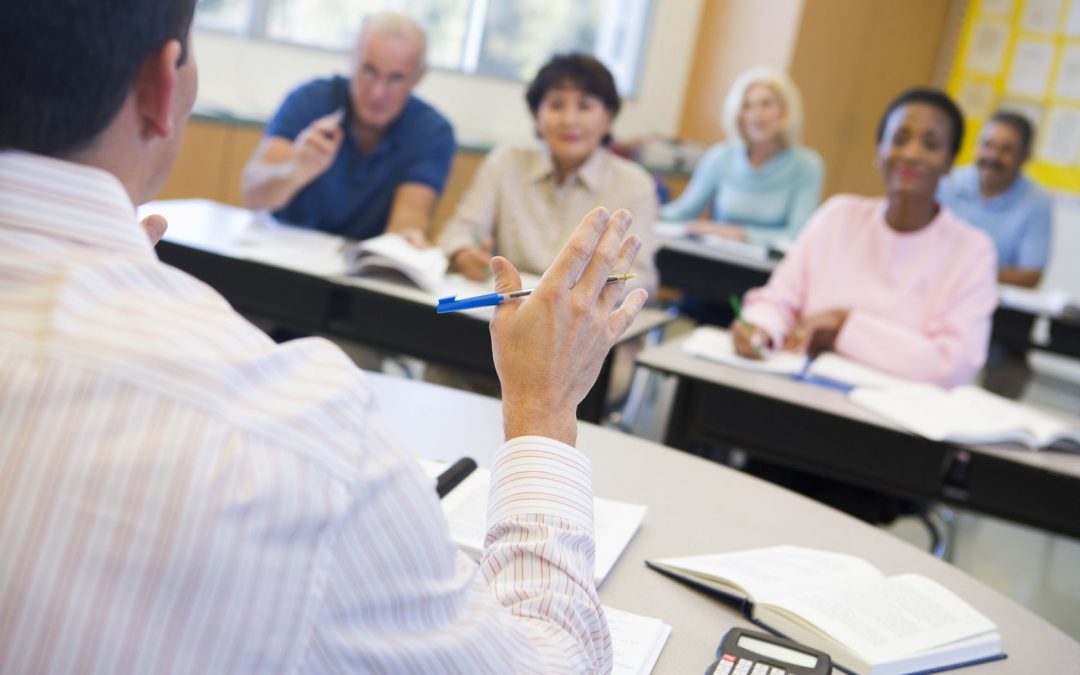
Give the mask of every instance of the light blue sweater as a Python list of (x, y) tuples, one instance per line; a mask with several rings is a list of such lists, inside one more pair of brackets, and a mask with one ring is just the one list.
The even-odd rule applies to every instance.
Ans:
[(661, 208), (660, 215), (663, 220), (686, 220), (694, 218), (707, 206), (711, 206), (713, 220), (744, 226), (751, 243), (766, 245), (780, 237), (794, 239), (820, 201), (824, 172), (822, 160), (814, 150), (799, 146), (784, 149), (756, 169), (748, 161), (745, 145), (739, 142), (726, 142), (715, 145), (708, 150), (694, 171), (689, 185), (679, 198)]

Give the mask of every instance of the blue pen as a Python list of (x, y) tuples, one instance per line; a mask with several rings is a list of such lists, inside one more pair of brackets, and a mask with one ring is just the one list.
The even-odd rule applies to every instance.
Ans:
[[(524, 289), (508, 293), (493, 293), (458, 299), (456, 295), (449, 296), (439, 299), (436, 309), (439, 314), (491, 306), (496, 306), (507, 300), (524, 297), (533, 293), (535, 289)], [(635, 274), (619, 274), (609, 276), (604, 283), (613, 283), (634, 278)]]

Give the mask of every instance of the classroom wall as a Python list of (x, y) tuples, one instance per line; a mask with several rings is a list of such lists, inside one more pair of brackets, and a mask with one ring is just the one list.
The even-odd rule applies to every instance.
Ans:
[[(246, 39), (214, 32), (195, 30), (193, 37), (200, 67), (199, 108), (255, 119), (268, 119), (289, 89), (308, 79), (347, 71), (346, 55)], [(681, 106), (693, 55), (695, 30), (704, 0), (667, 0), (654, 2), (639, 91), (633, 98), (626, 101), (614, 128), (618, 137), (631, 138), (651, 133), (673, 136), (677, 131)], [(534, 131), (524, 100), (524, 83), (432, 70), (418, 88), (418, 94), (439, 108), (451, 120), (461, 141), (478, 144), (531, 139)]]

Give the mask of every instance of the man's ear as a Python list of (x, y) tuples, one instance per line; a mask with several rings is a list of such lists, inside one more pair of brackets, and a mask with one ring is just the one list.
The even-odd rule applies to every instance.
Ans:
[(182, 46), (178, 40), (170, 40), (146, 58), (133, 87), (134, 99), (143, 137), (148, 138), (154, 137), (167, 138), (174, 134), (173, 100), (177, 92), (179, 64), (182, 52)]
[(420, 83), (426, 74), (427, 74), (428, 70), (426, 65), (421, 65), (416, 73), (414, 81), (412, 86), (414, 87)]

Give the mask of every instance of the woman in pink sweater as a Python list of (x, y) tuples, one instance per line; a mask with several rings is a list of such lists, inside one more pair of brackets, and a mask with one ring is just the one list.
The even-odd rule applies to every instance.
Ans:
[(878, 125), (878, 161), (886, 192), (884, 199), (842, 195), (830, 199), (814, 213), (796, 245), (774, 272), (766, 286), (747, 293), (743, 319), (732, 326), (736, 348), (742, 356), (760, 357), (761, 345), (817, 354), (828, 349), (888, 372), (948, 387), (970, 382), (985, 360), (996, 296), (996, 254), (990, 238), (935, 201), (938, 180), (948, 173), (961, 144), (963, 124), (958, 108), (944, 93), (928, 89), (911, 89), (893, 101)]

